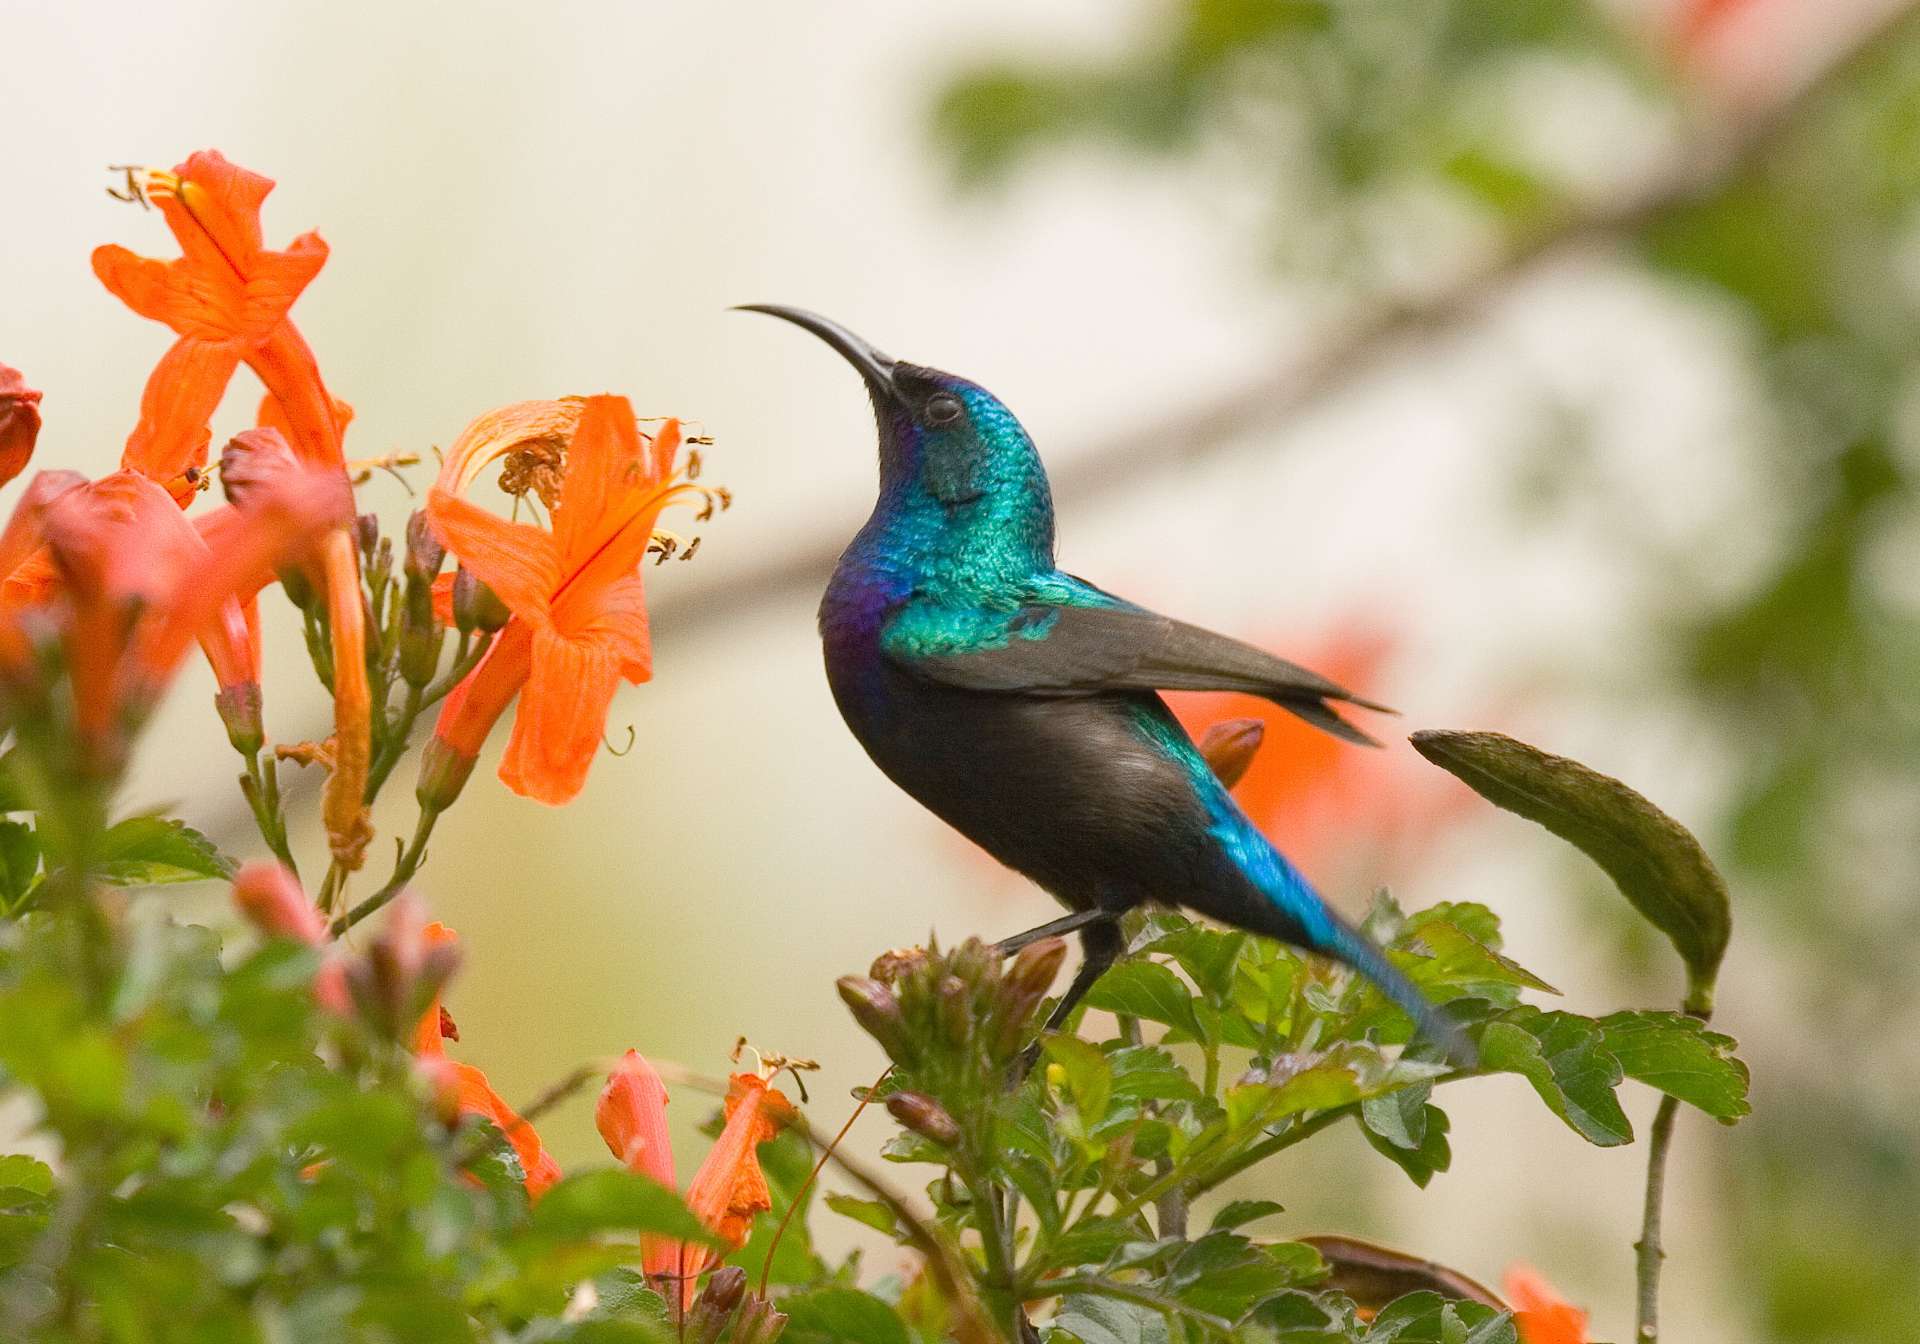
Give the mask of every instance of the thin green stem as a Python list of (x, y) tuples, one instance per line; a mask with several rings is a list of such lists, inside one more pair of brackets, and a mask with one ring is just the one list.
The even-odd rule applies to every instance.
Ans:
[(370, 805), (405, 752), (410, 734), (425, 702), (423, 689), (409, 685), (402, 707), (396, 717), (387, 724), (371, 765), (363, 796), (364, 801)]
[(375, 913), (397, 896), (417, 871), (425, 855), (427, 844), (439, 815), (439, 810), (423, 808), (420, 812), (412, 839), (396, 861), (395, 867), (387, 882), (377, 891), (333, 921), (329, 931), (335, 937), (339, 937), (363, 920)]
[(246, 773), (239, 780), (241, 789), (249, 805), (263, 840), (275, 857), (298, 878), (298, 869), (290, 848), (285, 817), (281, 810), (277, 776), (277, 764), (269, 757), (264, 764), (258, 751), (244, 756)]
[(474, 669), (487, 654), (495, 638), (494, 632), (484, 632), (469, 650), (469, 635), (462, 633), (456, 648), (454, 661), (448, 672), (428, 688), (423, 698), (423, 707), (429, 707), (442, 699)]

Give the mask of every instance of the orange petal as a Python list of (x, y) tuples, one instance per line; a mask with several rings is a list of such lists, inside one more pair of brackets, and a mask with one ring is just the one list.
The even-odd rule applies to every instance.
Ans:
[(120, 465), (137, 471), (165, 487), (184, 508), (198, 490), (186, 476), (190, 468), (196, 472), (207, 464), (211, 420), (238, 365), (238, 354), (227, 344), (182, 338), (169, 348), (148, 379), (142, 398), (140, 418), (124, 448)]
[(41, 424), (39, 408), (42, 393), (27, 387), (23, 377), (17, 370), (0, 363), (0, 484), (4, 484), (19, 475), (30, 459)]
[(1588, 1314), (1565, 1301), (1538, 1271), (1522, 1262), (1508, 1268), (1503, 1285), (1506, 1296), (1513, 1308), (1515, 1324), (1523, 1344), (1587, 1344), (1586, 1326)]
[(498, 774), (512, 791), (552, 806), (564, 804), (580, 793), (604, 733), (606, 716), (621, 675), (621, 655), (610, 640), (592, 635), (569, 639), (550, 627), (533, 631), (531, 673), (520, 695), (511, 737)]
[(515, 618), (498, 634), (485, 657), (447, 697), (436, 723), (435, 737), (463, 759), (470, 762), (478, 753), (495, 724), (526, 683), (530, 674), (532, 637), (526, 621)]
[(426, 511), (437, 538), (473, 574), (489, 586), (515, 614), (540, 623), (548, 619), (550, 597), (559, 581), (558, 559), (553, 539), (537, 527), (509, 522), (436, 486), (430, 490)]
[(325, 536), (322, 553), (332, 651), (335, 730), (333, 768), (323, 789), (322, 815), (333, 859), (350, 870), (358, 870), (373, 833), (363, 796), (370, 766), (371, 704), (369, 678), (366, 662), (365, 619), (357, 553), (352, 536), (344, 527), (336, 527)]
[[(278, 430), (289, 444), (296, 443), (298, 432), (277, 397), (270, 391), (262, 396), (256, 412), (256, 426)], [(331, 418), (336, 439), (343, 437), (355, 414), (352, 406), (342, 399), (331, 397)]]
[(570, 397), (553, 400), (532, 400), (513, 403), (482, 413), (465, 427), (444, 456), (436, 487), (454, 495), (462, 494), (491, 462), (526, 447), (563, 448), (573, 437), (582, 412), (583, 398)]
[[(689, 1208), (734, 1250), (745, 1244), (754, 1216), (771, 1208), (771, 1196), (756, 1153), (759, 1144), (773, 1138), (793, 1110), (787, 1099), (755, 1074), (732, 1074), (724, 1129), (688, 1187), (686, 1198)], [(720, 1256), (710, 1248), (687, 1246), (684, 1253), (682, 1293), (690, 1303), (696, 1277)]]
[(564, 563), (571, 569), (590, 555), (608, 514), (623, 496), (646, 483), (639, 434), (630, 403), (622, 396), (603, 395), (586, 398), (567, 454), (560, 496), (553, 517), (554, 534)]
[[(441, 996), (436, 993), (415, 1028), (412, 1052), (418, 1057), (426, 1058), (445, 1054), (444, 1039), (451, 1034), (448, 1030), (450, 1019), (445, 1013)], [(422, 952), (429, 948), (459, 942), (457, 933), (439, 921), (425, 923), (419, 930), (419, 944)]]
[(536, 1200), (561, 1177), (560, 1168), (546, 1151), (532, 1125), (520, 1117), (491, 1087), (482, 1071), (471, 1065), (457, 1062), (459, 1108), (464, 1113), (482, 1116), (492, 1121), (515, 1150), (525, 1174), (524, 1183), (530, 1197)]
[(613, 1155), (632, 1171), (643, 1174), (672, 1189), (674, 1182), (673, 1158), (665, 1111), (669, 1098), (659, 1074), (647, 1060), (630, 1048), (610, 1075), (596, 1105), (596, 1126)]

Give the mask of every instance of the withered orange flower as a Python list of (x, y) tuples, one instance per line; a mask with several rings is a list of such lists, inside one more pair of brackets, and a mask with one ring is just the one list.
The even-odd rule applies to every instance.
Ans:
[[(536, 1200), (562, 1177), (558, 1164), (545, 1149), (533, 1125), (524, 1119), (492, 1088), (483, 1071), (467, 1063), (447, 1059), (444, 1041), (458, 1036), (437, 992), (415, 1028), (413, 1048), (416, 1059), (422, 1061), (448, 1089), (450, 1108), (455, 1114), (476, 1115), (491, 1121), (514, 1150), (520, 1162), (528, 1195)], [(457, 942), (458, 934), (437, 920), (419, 928), (419, 941), (424, 949)]]
[(0, 363), (0, 486), (18, 476), (30, 459), (41, 424), (39, 408), (42, 393), (28, 387), (21, 372)]
[[(483, 661), (446, 700), (423, 766), (423, 781), (445, 777), (451, 801), (488, 733), (517, 694), (520, 702), (499, 777), (515, 792), (555, 806), (572, 799), (584, 785), (619, 680), (640, 683), (651, 675), (650, 645), (641, 570), (661, 509), (680, 498), (713, 496), (674, 472), (681, 427), (670, 419), (644, 444), (626, 398), (598, 395), (582, 400), (520, 403), (476, 419), (453, 445), (427, 502), (427, 514), (441, 543), (513, 612)], [(559, 475), (550, 530), (502, 519), (461, 497), (488, 464), (516, 453)]]
[(1507, 1270), (1503, 1283), (1504, 1292), (1513, 1310), (1515, 1324), (1523, 1344), (1588, 1344), (1587, 1327), (1588, 1314), (1565, 1301), (1539, 1272), (1529, 1265), (1517, 1262)]
[[(179, 337), (148, 382), (140, 423), (126, 444), (125, 465), (164, 484), (178, 500), (188, 497), (207, 450), (206, 424), (239, 362), (246, 362), (268, 389), (261, 423), (280, 430), (300, 461), (344, 472), (342, 436), (351, 411), (327, 392), (312, 351), (289, 317), (290, 307), (324, 264), (328, 249), (317, 234), (307, 232), (282, 251), (265, 247), (258, 212), (275, 183), (210, 151), (199, 151), (172, 170), (138, 170), (134, 180), (164, 216), (184, 255), (170, 262), (144, 258), (114, 244), (95, 249), (92, 266), (103, 284), (136, 312), (165, 324)], [(370, 761), (371, 698), (365, 672), (365, 636), (355, 548), (344, 526), (320, 545), (311, 566), (324, 578), (335, 667), (335, 761), (323, 797), (323, 816), (334, 858), (348, 868), (358, 868), (371, 832), (361, 800)]]
[[(795, 1112), (787, 1098), (758, 1074), (741, 1072), (730, 1076), (724, 1127), (684, 1194), (690, 1210), (725, 1243), (726, 1250), (656, 1238), (641, 1239), (643, 1268), (650, 1278), (677, 1281), (681, 1311), (691, 1305), (698, 1276), (747, 1241), (754, 1217), (771, 1209), (771, 1194), (758, 1158), (758, 1146), (774, 1137)], [(630, 1049), (609, 1078), (596, 1109), (596, 1122), (609, 1148), (628, 1168), (672, 1187), (673, 1162), (663, 1111), (668, 1097), (656, 1071), (642, 1056)]]

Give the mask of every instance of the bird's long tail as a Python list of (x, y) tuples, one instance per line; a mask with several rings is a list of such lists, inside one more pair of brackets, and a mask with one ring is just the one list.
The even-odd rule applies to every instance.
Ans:
[(1341, 961), (1374, 982), (1386, 997), (1410, 1016), (1421, 1035), (1440, 1047), (1456, 1066), (1468, 1068), (1477, 1065), (1477, 1052), (1461, 1027), (1431, 1002), (1370, 938), (1334, 912), (1298, 870), (1235, 808), (1216, 832), (1249, 889), (1229, 908), (1210, 908), (1200, 900), (1191, 902), (1197, 910), (1251, 931), (1262, 933)]

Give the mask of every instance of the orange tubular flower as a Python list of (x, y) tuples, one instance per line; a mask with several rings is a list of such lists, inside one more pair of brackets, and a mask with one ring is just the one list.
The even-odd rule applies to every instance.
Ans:
[[(648, 1177), (671, 1190), (675, 1186), (673, 1157), (665, 1110), (669, 1098), (659, 1074), (645, 1058), (630, 1048), (607, 1080), (596, 1107), (596, 1126), (612, 1153), (629, 1170)], [(642, 1269), (650, 1278), (679, 1274), (680, 1244), (670, 1239), (644, 1235), (641, 1239)]]
[[(641, 1239), (643, 1269), (649, 1277), (677, 1280), (682, 1312), (691, 1305), (698, 1276), (728, 1253), (745, 1245), (754, 1216), (771, 1208), (771, 1195), (757, 1156), (758, 1145), (773, 1138), (794, 1113), (790, 1101), (755, 1073), (732, 1074), (723, 1129), (686, 1192), (687, 1205), (728, 1246), (728, 1251), (656, 1238)], [(656, 1071), (642, 1056), (630, 1049), (610, 1076), (596, 1108), (596, 1123), (609, 1148), (629, 1169), (673, 1188), (673, 1165), (664, 1112), (667, 1095)]]
[(28, 388), (22, 375), (11, 367), (0, 363), (0, 486), (12, 480), (24, 469), (31, 456), (41, 424), (39, 408), (42, 393)]
[[(640, 565), (653, 542), (656, 517), (668, 503), (696, 496), (710, 503), (726, 499), (675, 474), (680, 425), (669, 419), (650, 442), (643, 443), (626, 398), (600, 395), (582, 400), (520, 403), (481, 417), (466, 429), (449, 452), (426, 508), (435, 533), (466, 569), (492, 589), (513, 614), (485, 659), (447, 699), (422, 768), (423, 800), (443, 806), (456, 794), (490, 729), (518, 694), (519, 706), (499, 777), (515, 792), (555, 806), (579, 793), (601, 739), (611, 699), (621, 678), (636, 684), (651, 676), (651, 655)], [(560, 472), (551, 530), (506, 521), (460, 497), (486, 467), (501, 457), (522, 477)]]
[(245, 525), (226, 529), (212, 546), (187, 521), (164, 489), (136, 472), (120, 471), (91, 484), (71, 485), (39, 506), (41, 527), (61, 584), (62, 633), (80, 737), (105, 758), (111, 758), (123, 715), (144, 713), (163, 688), (196, 637), (206, 645), (217, 669), (244, 657), (231, 643), (246, 634), (226, 622), (235, 593), (256, 591), (278, 565), (308, 552), (317, 537), (341, 524), (341, 496), (332, 478), (301, 470), (287, 475), (256, 495), (241, 515)]
[[(457, 1031), (437, 992), (415, 1028), (413, 1049), (417, 1059), (450, 1089), (450, 1109), (456, 1114), (476, 1115), (491, 1121), (514, 1149), (524, 1173), (524, 1185), (531, 1199), (537, 1199), (561, 1178), (560, 1168), (545, 1149), (533, 1125), (517, 1114), (489, 1084), (484, 1072), (472, 1065), (446, 1058), (444, 1039), (458, 1039)], [(458, 934), (438, 921), (427, 924), (418, 931), (421, 950), (457, 942)]]
[(1509, 1267), (1502, 1286), (1514, 1312), (1515, 1325), (1523, 1344), (1587, 1344), (1587, 1313), (1566, 1302), (1538, 1271), (1524, 1263)]
[[(264, 420), (283, 431), (295, 454), (307, 465), (344, 472), (342, 434), (349, 412), (327, 392), (311, 350), (288, 316), (292, 304), (325, 263), (328, 248), (316, 233), (301, 234), (284, 252), (265, 248), (258, 213), (274, 182), (230, 163), (216, 151), (201, 151), (170, 172), (145, 169), (139, 183), (164, 216), (184, 255), (175, 261), (148, 260), (112, 244), (95, 249), (92, 266), (103, 283), (135, 312), (166, 324), (180, 337), (149, 384), (141, 423), (126, 446), (128, 465), (178, 491), (205, 457), (204, 425), (238, 362), (245, 361), (265, 384), (275, 412)], [(326, 582), (335, 671), (335, 764), (323, 797), (323, 814), (335, 860), (357, 869), (371, 832), (361, 803), (370, 759), (370, 694), (365, 675), (365, 641), (356, 552), (344, 528), (321, 544), (317, 566)]]

